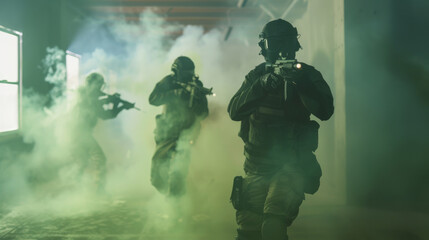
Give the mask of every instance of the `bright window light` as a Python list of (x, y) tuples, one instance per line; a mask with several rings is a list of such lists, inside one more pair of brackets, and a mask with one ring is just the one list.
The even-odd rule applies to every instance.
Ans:
[(8, 33), (1, 31), (0, 27), (0, 80), (6, 80), (9, 82), (18, 82), (18, 76), (19, 72), (18, 65), (18, 59), (19, 51), (18, 53), (19, 41), (18, 36)]
[(0, 25), (0, 133), (13, 131), (19, 129), (20, 117), (20, 51), (21, 42), (20, 42), (21, 34), (17, 32), (4, 28)]
[(18, 99), (19, 95), (18, 90), (18, 85), (12, 84), (0, 84), (0, 132), (4, 132), (16, 130), (19, 128), (19, 112)]
[(79, 55), (73, 53), (69, 51), (67, 51), (66, 58), (67, 78), (67, 89), (70, 90), (75, 90), (78, 88), (79, 84), (79, 69), (80, 59)]

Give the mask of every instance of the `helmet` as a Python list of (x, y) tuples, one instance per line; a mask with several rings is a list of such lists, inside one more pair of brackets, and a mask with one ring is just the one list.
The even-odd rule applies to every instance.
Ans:
[(282, 19), (279, 19), (268, 22), (265, 26), (260, 34), (260, 38), (265, 38), (263, 39), (270, 38), (283, 37), (288, 36), (297, 37), (297, 29), (290, 23)]
[(280, 53), (285, 57), (291, 59), (295, 58), (295, 54), (301, 47), (301, 46), (298, 40), (298, 34), (297, 30), (293, 25), (286, 21), (281, 19), (277, 19), (269, 22), (265, 25), (262, 31), (259, 36), (261, 39), (258, 44), (261, 48), (261, 53), (265, 58), (268, 62), (274, 62), (278, 57)]
[(90, 74), (86, 77), (86, 84), (88, 87), (92, 87), (96, 88), (101, 89), (105, 83), (104, 78), (101, 74), (95, 72)]
[(194, 72), (195, 68), (195, 66), (193, 62), (189, 57), (183, 56), (179, 56), (179, 57), (175, 59), (174, 63), (172, 65), (171, 69), (174, 73), (178, 74), (180, 72)]
[(172, 65), (171, 70), (172, 70), (179, 81), (186, 82), (192, 79), (192, 78), (195, 74), (195, 66), (192, 60), (189, 58), (185, 56), (181, 56), (177, 58), (176, 59)]

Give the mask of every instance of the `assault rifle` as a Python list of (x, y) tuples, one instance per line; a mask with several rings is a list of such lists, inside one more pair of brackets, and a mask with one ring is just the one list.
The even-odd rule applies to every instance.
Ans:
[(119, 93), (109, 94), (102, 92), (102, 95), (100, 96), (104, 97), (105, 101), (109, 103), (114, 103), (112, 104), (116, 105), (120, 103), (127, 109), (135, 109), (139, 111), (142, 110), (136, 107), (135, 108), (135, 103), (132, 103), (128, 101), (121, 99), (120, 95)]
[(191, 108), (193, 104), (193, 102), (195, 95), (195, 91), (197, 91), (202, 94), (205, 95), (216, 95), (212, 92), (213, 88), (206, 88), (198, 85), (196, 81), (200, 78), (198, 76), (194, 76), (192, 79), (192, 81), (185, 83), (176, 81), (175, 83), (182, 87), (183, 88), (190, 93), (189, 107)]
[[(278, 58), (275, 62), (274, 64), (268, 63), (266, 65), (266, 69), (269, 70), (273, 70), (273, 74), (274, 73), (281, 76), (286, 72), (291, 71), (298, 71), (302, 70), (302, 64), (295, 59), (291, 60), (286, 59), (286, 57), (283, 57), (281, 53), (280, 53)], [(284, 95), (285, 101), (287, 98), (287, 85), (289, 84), (285, 84), (284, 87)], [(287, 81), (286, 77), (284, 80)], [(291, 82), (295, 84), (297, 83), (293, 82)]]
[(273, 69), (273, 72), (278, 75), (281, 75), (283, 70), (301, 70), (302, 68), (302, 64), (295, 59), (293, 60), (288, 60), (280, 55), (280, 57), (274, 64), (268, 63), (266, 64), (266, 68), (269, 69)]

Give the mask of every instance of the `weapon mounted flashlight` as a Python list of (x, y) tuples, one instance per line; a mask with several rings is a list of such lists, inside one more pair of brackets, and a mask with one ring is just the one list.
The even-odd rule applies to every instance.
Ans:
[(267, 69), (272, 69), (274, 73), (280, 75), (284, 70), (288, 71), (289, 70), (302, 70), (302, 64), (296, 60), (292, 60), (280, 59), (273, 64), (267, 63), (266, 66)]

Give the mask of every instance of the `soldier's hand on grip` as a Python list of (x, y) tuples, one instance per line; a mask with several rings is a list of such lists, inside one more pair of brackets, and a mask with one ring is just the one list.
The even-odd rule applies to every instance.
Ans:
[(264, 89), (268, 91), (271, 91), (276, 89), (282, 85), (284, 81), (281, 76), (279, 76), (273, 73), (267, 73), (260, 78), (261, 84)]
[(176, 96), (182, 99), (189, 99), (190, 94), (186, 89), (182, 88), (178, 88), (173, 90), (175, 96)]
[(304, 72), (301, 68), (299, 69), (291, 69), (281, 68), (280, 72), (280, 76), (286, 81), (288, 81), (292, 82), (296, 84), (296, 82), (300, 81), (300, 80), (303, 76)]
[(175, 95), (179, 97), (181, 97), (183, 94), (185, 90), (182, 88), (178, 88), (173, 90), (174, 94)]
[(107, 95), (107, 101), (108, 101), (114, 104), (118, 104), (120, 100), (120, 95), (119, 93), (115, 93), (111, 95)]

